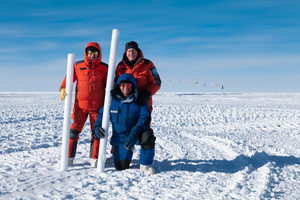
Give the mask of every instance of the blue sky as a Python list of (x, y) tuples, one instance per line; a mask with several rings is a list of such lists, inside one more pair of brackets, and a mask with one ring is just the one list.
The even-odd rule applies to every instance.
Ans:
[(126, 42), (133, 40), (138, 43), (146, 58), (152, 60), (161, 76), (162, 82), (161, 92), (211, 92), (222, 91), (220, 85), (224, 85), (224, 92), (300, 92), (300, 0), (209, 0), (181, 1), (177, 0), (141, 1), (136, 0), (126, 1), (111, 0), (107, 2), (95, 1), (18, 0), (12, 1), (5, 0), (0, 2), (0, 91), (56, 92), (66, 74), (67, 58), (68, 53), (75, 53), (75, 60), (82, 60), (85, 46), (88, 42), (95, 41), (99, 43), (102, 49), (102, 61), (108, 63), (111, 39), (113, 29), (120, 30), (117, 64), (121, 60)]

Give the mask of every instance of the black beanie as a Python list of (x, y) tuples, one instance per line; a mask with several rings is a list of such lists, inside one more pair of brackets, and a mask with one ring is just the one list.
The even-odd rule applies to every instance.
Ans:
[(97, 52), (98, 52), (99, 55), (99, 49), (95, 48), (97, 47), (89, 46), (86, 50), (86, 54), (88, 54), (88, 51)]
[(131, 41), (127, 43), (126, 43), (125, 47), (125, 51), (126, 53), (128, 49), (132, 48), (136, 50), (138, 53), (139, 51), (138, 45), (135, 41)]

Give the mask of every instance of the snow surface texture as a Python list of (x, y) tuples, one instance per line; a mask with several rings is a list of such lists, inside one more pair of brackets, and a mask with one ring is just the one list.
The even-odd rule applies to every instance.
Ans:
[[(154, 106), (152, 126), (157, 138), (156, 142), (155, 167), (157, 174), (150, 176), (139, 171), (139, 147), (136, 148), (130, 169), (123, 171), (116, 171), (112, 164), (106, 164), (105, 173), (97, 173), (97, 169), (90, 167), (89, 160), (90, 134), (89, 122), (87, 121), (80, 138), (76, 157), (73, 167), (69, 167), (67, 172), (60, 172), (57, 163), (61, 155), (61, 150), (64, 102), (59, 101), (59, 93), (2, 93), (0, 95), (0, 142), (0, 199), (300, 199), (300, 193), (300, 93), (159, 93), (154, 96)], [(110, 145), (108, 145), (106, 157), (110, 157)]]

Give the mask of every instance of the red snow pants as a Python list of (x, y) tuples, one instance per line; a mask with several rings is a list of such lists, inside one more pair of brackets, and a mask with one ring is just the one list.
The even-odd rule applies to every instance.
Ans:
[(79, 138), (79, 136), (81, 132), (88, 117), (89, 115), (90, 120), (91, 136), (90, 157), (90, 158), (97, 159), (99, 150), (100, 140), (101, 139), (97, 138), (94, 132), (94, 124), (97, 119), (98, 114), (98, 110), (92, 110), (94, 111), (88, 110), (84, 110), (79, 108), (75, 108), (77, 109), (74, 109), (72, 114), (73, 124), (71, 124), (70, 129), (69, 148), (68, 157), (73, 158), (75, 157), (76, 153), (77, 145)]

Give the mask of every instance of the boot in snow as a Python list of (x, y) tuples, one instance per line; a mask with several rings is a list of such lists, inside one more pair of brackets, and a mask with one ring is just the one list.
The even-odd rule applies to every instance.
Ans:
[(91, 168), (92, 167), (97, 167), (98, 159), (90, 159)]
[(152, 165), (147, 165), (149, 166), (145, 165), (140, 165), (140, 170), (145, 173), (151, 175), (155, 174), (155, 170)]
[[(73, 162), (74, 158), (68, 158), (68, 167), (73, 165)], [(60, 167), (61, 164), (61, 160), (58, 161), (58, 166)]]

